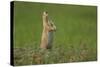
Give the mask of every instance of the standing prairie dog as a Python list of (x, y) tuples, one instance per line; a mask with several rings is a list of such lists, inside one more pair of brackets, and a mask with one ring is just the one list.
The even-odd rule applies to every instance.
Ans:
[(53, 33), (56, 29), (56, 27), (53, 22), (49, 21), (48, 17), (48, 13), (44, 11), (42, 16), (43, 22), (43, 28), (41, 40), (40, 48), (46, 49), (50, 49), (52, 47), (53, 37)]

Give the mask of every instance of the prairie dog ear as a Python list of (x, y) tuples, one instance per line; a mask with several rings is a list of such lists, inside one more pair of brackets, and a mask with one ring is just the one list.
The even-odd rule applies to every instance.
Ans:
[(48, 12), (46, 11), (44, 11), (43, 14), (43, 16), (48, 16)]

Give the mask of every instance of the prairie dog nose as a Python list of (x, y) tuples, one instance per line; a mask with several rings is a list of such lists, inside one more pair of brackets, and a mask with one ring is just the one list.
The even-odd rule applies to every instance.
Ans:
[(48, 12), (46, 11), (44, 11), (43, 14), (44, 16), (48, 16)]

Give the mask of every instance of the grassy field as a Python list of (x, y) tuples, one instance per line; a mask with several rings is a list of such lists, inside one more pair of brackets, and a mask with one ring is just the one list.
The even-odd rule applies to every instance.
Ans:
[[(14, 2), (14, 32), (13, 30), (14, 38), (14, 65), (21, 65), (40, 64), (48, 64), (61, 63), (74, 62), (93, 61), (97, 60), (97, 10), (96, 6), (88, 6), (70, 5), (65, 5), (51, 4), (47, 4), (24, 2)], [(40, 44), (42, 29), (42, 12), (44, 11), (48, 11), (50, 17), (54, 22), (57, 28), (57, 31), (53, 34), (55, 35), (53, 44), (53, 48), (50, 50), (42, 51), (41, 52), (39, 48)]]

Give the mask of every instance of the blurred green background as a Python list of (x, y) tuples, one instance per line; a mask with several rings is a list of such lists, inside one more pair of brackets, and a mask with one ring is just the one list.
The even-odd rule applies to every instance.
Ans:
[[(31, 57), (33, 52), (34, 54), (34, 51), (38, 50), (38, 49), (40, 45), (41, 36), (42, 30), (42, 15), (43, 11), (47, 11), (49, 15), (49, 16), (53, 21), (57, 28), (57, 30), (55, 33), (52, 51), (48, 51), (50, 52), (49, 58), (58, 57), (58, 58), (59, 59), (46, 59), (49, 60), (43, 63), (56, 63), (71, 62), (70, 60), (72, 59), (72, 63), (74, 61), (88, 61), (96, 60), (97, 58), (97, 7), (95, 6), (89, 6), (83, 5), (85, 6), (79, 5), (71, 5), (57, 4), (41, 3), (27, 2), (23, 2), (15, 1), (14, 4), (14, 32), (13, 30), (14, 38), (14, 57), (14, 61), (15, 65), (36, 64), (34, 62), (33, 64), (34, 58), (32, 61)], [(87, 51), (86, 58), (78, 58), (81, 54), (82, 53), (81, 50), (83, 50), (83, 53), (86, 53), (85, 51), (87, 50)], [(74, 59), (69, 56), (71, 55), (68, 55), (72, 53), (72, 55), (71, 56), (74, 56)], [(58, 54), (54, 54), (55, 51)], [(63, 53), (64, 55), (60, 54)], [(53, 54), (53, 56), (50, 55)], [(60, 60), (59, 57), (60, 57), (61, 57)], [(60, 51), (62, 52), (59, 52)], [(64, 60), (65, 59), (67, 60)]]

